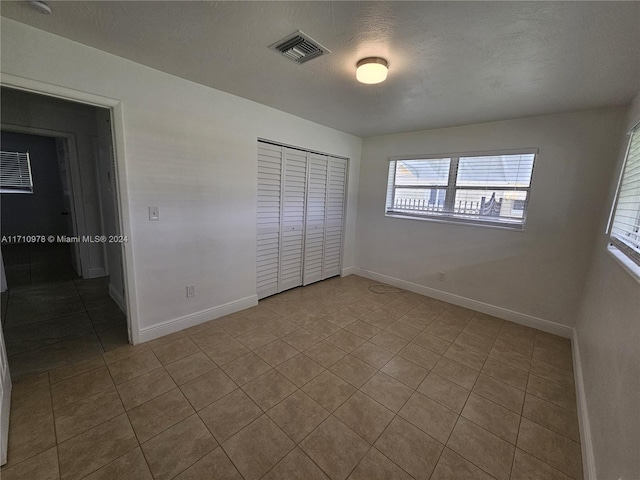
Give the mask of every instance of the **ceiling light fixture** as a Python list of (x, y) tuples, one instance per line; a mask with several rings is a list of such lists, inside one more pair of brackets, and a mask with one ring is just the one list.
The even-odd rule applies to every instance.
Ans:
[(359, 82), (367, 84), (375, 84), (383, 82), (387, 78), (388, 68), (388, 63), (385, 59), (378, 57), (370, 57), (360, 60), (357, 64), (356, 77)]
[(29, 1), (30, 6), (38, 12), (45, 15), (49, 15), (53, 12), (52, 11), (48, 4), (47, 4), (43, 1), (31, 0), (33, 1)]

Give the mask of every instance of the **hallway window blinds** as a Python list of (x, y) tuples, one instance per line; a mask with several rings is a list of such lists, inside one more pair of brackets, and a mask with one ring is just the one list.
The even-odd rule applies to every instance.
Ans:
[(33, 193), (33, 185), (30, 162), (29, 153), (25, 153), (4, 151), (0, 151), (0, 193)]
[(452, 222), (490, 225), (523, 230), (525, 223), (536, 151), (521, 151), (512, 153), (443, 155), (437, 158), (395, 158), (390, 161), (387, 193), (386, 214), (390, 216), (409, 217)]
[(640, 123), (632, 130), (629, 144), (617, 193), (615, 208), (610, 228), (610, 239), (611, 243), (634, 262), (640, 266)]

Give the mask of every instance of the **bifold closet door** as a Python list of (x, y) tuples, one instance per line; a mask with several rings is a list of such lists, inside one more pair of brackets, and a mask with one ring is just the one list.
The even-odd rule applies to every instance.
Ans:
[(323, 279), (341, 274), (341, 257), (343, 238), (343, 231), (346, 187), (347, 171), (347, 160), (339, 158), (329, 157), (328, 162), (326, 201), (325, 233), (322, 272), (322, 279)]
[(284, 147), (284, 155), (282, 185), (281, 229), (280, 244), (280, 256), (278, 286), (278, 292), (302, 285), (304, 241), (305, 211), (308, 153), (306, 152)]
[(303, 286), (322, 279), (322, 268), (324, 253), (325, 219), (326, 213), (328, 160), (327, 156), (309, 153), (308, 170), (307, 193), (306, 211), (304, 257)]
[(278, 292), (278, 285), (280, 254), (280, 243), (282, 168), (283, 147), (258, 142), (258, 183), (257, 206), (257, 292), (258, 298), (263, 298)]

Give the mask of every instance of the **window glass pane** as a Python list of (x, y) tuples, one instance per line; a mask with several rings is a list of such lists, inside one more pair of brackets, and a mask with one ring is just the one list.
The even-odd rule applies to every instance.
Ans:
[(418, 185), (425, 186), (446, 186), (448, 181), (450, 162), (449, 158), (443, 159), (405, 160), (397, 161), (395, 177), (395, 185), (408, 186)]
[(477, 190), (465, 189), (456, 191), (454, 207), (454, 214), (462, 216), (477, 217), (481, 217), (486, 220), (490, 220), (494, 219), (498, 221), (509, 220), (522, 220), (524, 217), (524, 213), (526, 205), (527, 195), (527, 191), (497, 190)]
[(460, 157), (456, 185), (461, 186), (512, 187), (529, 187), (533, 170), (534, 154), (519, 154), (517, 155), (503, 155)]
[(436, 212), (444, 210), (446, 189), (428, 188), (397, 188), (395, 191), (395, 200), (390, 209), (397, 212), (411, 212), (415, 213), (426, 212)]

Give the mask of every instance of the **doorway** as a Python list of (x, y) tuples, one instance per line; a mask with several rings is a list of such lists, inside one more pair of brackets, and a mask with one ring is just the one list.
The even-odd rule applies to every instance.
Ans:
[(130, 343), (124, 285), (117, 187), (110, 110), (2, 87), (2, 151), (29, 152), (33, 184), (33, 193), (1, 193), (0, 198), (0, 230), (3, 241), (1, 246), (7, 289), (2, 295), (2, 323), (11, 375), (14, 380), (33, 374), (50, 370), (121, 347)]

